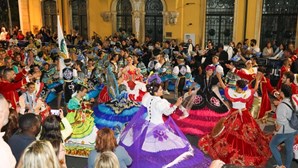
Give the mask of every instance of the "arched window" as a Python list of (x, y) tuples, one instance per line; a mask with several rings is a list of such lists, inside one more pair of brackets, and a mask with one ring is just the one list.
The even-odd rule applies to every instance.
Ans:
[(234, 0), (207, 0), (206, 17), (206, 40), (211, 39), (214, 43), (216, 45), (220, 43), (227, 44), (231, 41), (232, 41), (234, 16)]
[(56, 1), (54, 0), (46, 0), (42, 1), (42, 3), (43, 11), (42, 9), (43, 17), (43, 25), (50, 29), (51, 31), (51, 33), (56, 32), (57, 32), (57, 16), (56, 5)]
[(290, 41), (294, 41), (295, 40), (297, 23), (298, 7), (298, 1), (296, 0), (286, 0), (282, 1), (278, 0), (263, 0), (263, 13), (262, 18), (261, 35), (260, 46), (261, 48), (265, 47), (267, 41), (271, 40), (269, 41), (276, 40), (278, 44), (279, 43), (286, 43)]
[(163, 5), (161, 1), (159, 0), (146, 0), (145, 9), (146, 14), (145, 17), (145, 35), (151, 37), (153, 41), (157, 41), (162, 42), (163, 40), (163, 14), (162, 16), (163, 9)]
[(117, 4), (117, 9), (116, 7), (117, 13), (117, 31), (119, 31), (121, 29), (125, 29), (125, 31), (129, 34), (133, 33), (132, 32), (132, 14), (131, 16), (132, 11), (132, 7), (130, 1), (131, 0), (119, 0)]
[[(1, 12), (0, 19), (0, 24), (1, 28), (2, 26), (6, 27), (6, 31), (10, 30), (9, 29), (9, 22), (8, 9), (8, 5), (6, 0), (1, 0), (0, 3), (0, 14)], [(18, 1), (9, 1), (11, 10), (11, 17), (12, 25), (13, 27), (18, 26), (18, 28), (20, 24), (19, 17), (19, 6)]]
[(87, 22), (87, 15), (86, 0), (73, 0), (71, 1), (72, 13), (72, 23), (73, 29), (74, 29), (81, 35), (86, 39), (88, 37)]

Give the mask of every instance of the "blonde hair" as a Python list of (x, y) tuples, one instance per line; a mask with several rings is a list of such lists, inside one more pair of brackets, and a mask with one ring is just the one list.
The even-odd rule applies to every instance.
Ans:
[(26, 147), (22, 155), (18, 165), (17, 168), (41, 168), (39, 167), (48, 168), (61, 168), (60, 164), (52, 146), (48, 141), (41, 140), (39, 141), (35, 141), (31, 143), (28, 147)]
[(120, 165), (117, 157), (114, 153), (110, 151), (107, 151), (97, 155), (95, 163), (95, 168), (120, 168)]

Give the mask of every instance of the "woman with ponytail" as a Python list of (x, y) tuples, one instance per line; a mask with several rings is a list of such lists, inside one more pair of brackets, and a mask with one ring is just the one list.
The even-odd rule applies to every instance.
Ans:
[[(283, 99), (281, 103), (277, 106), (276, 113), (275, 134), (272, 139), (270, 143), (270, 148), (279, 168), (290, 168), (293, 157), (293, 150), (294, 138), (297, 130), (294, 129), (290, 127), (289, 122), (290, 119), (293, 113), (293, 110), (296, 111), (296, 106), (292, 98), (292, 89), (290, 85), (282, 84), (281, 89), (280, 96), (284, 98)], [(279, 144), (281, 143), (283, 142), (285, 143), (286, 153), (286, 160), (284, 165), (282, 162), (281, 156), (278, 149)]]

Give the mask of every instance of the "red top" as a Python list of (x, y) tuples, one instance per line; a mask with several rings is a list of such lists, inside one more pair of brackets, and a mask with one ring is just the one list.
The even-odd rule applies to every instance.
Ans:
[(24, 69), (23, 71), (17, 74), (15, 78), (15, 81), (17, 82), (11, 82), (4, 80), (3, 79), (0, 83), (0, 93), (5, 97), (7, 101), (9, 101), (14, 109), (17, 109), (17, 105), (19, 100), (19, 96), (17, 92), (17, 90), (21, 88), (23, 85), (27, 83), (27, 82), (26, 78), (24, 78), (27, 73)]

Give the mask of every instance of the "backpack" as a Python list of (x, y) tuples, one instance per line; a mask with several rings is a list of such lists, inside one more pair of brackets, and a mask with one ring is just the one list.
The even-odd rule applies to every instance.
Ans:
[(297, 112), (288, 104), (284, 102), (282, 103), (286, 104), (292, 111), (292, 115), (290, 119), (287, 119), (289, 122), (290, 127), (296, 130), (298, 130), (298, 121)]

